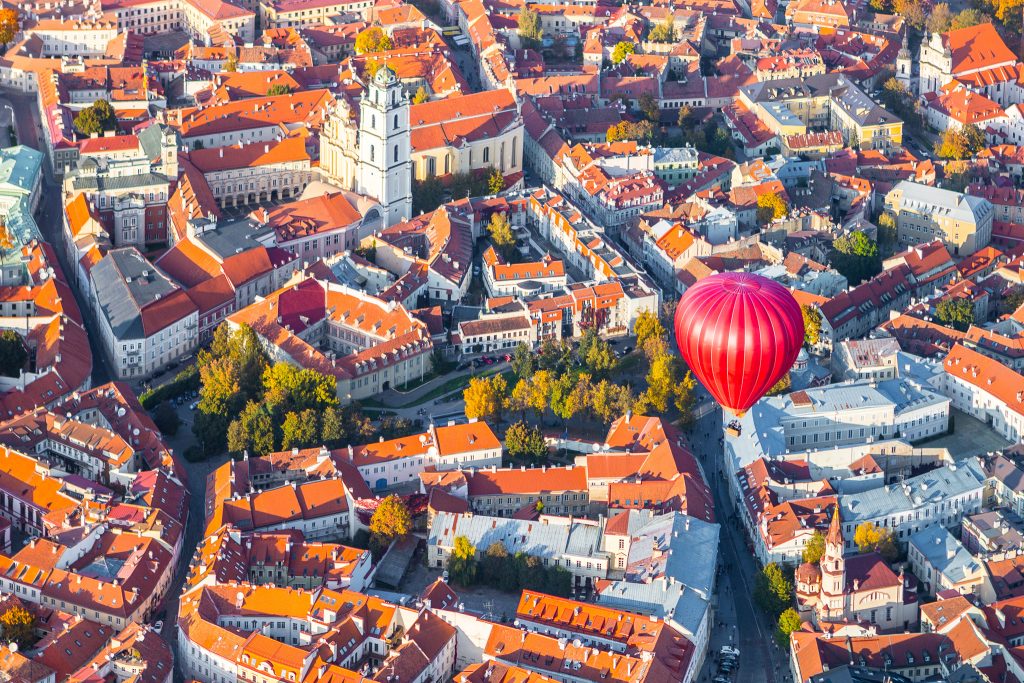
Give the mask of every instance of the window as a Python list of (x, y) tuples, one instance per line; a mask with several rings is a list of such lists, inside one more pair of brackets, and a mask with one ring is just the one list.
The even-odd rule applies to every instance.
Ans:
[(371, 162), (375, 161), (375, 149), (373, 145), (370, 145), (370, 160)]
[(485, 147), (483, 151), (483, 163), (486, 163), (485, 164), (489, 162), (489, 147)]
[(398, 145), (395, 145), (393, 149), (393, 161), (398, 164), (399, 158), (399, 149)]
[(397, 129), (399, 126), (399, 118), (397, 114), (395, 114), (393, 118), (393, 127)]

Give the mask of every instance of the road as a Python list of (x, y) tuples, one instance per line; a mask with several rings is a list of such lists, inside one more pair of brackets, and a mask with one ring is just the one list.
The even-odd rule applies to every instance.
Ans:
[(723, 430), (721, 409), (707, 411), (698, 421), (690, 440), (707, 477), (714, 496), (716, 517), (721, 526), (719, 551), (720, 571), (718, 583), (716, 623), (711, 638), (708, 655), (700, 681), (710, 681), (716, 673), (714, 655), (722, 645), (738, 645), (741, 652), (740, 665), (733, 679), (737, 683), (779, 683), (790, 680), (787, 656), (773, 641), (775, 625), (770, 624), (754, 604), (752, 598), (755, 579), (760, 570), (733, 510), (722, 465), (725, 457), (718, 439)]
[[(35, 218), (45, 240), (53, 246), (65, 276), (70, 283), (73, 279), (74, 265), (68, 262), (63, 237), (63, 208), (61, 202), (61, 188), (48, 164), (44, 162), (41, 200)], [(19, 143), (45, 152), (41, 140), (41, 125), (35, 97), (0, 89), (0, 112), (13, 111), (15, 127)], [(90, 308), (78, 290), (72, 285), (76, 300), (83, 315), (93, 360), (92, 385), (97, 386), (110, 381), (111, 377), (106, 356), (98, 341), (100, 337), (90, 314)]]

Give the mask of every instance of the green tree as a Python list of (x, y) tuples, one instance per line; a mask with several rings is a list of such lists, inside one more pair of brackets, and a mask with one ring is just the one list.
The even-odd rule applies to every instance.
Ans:
[(550, 406), (552, 413), (566, 423), (579, 412), (580, 406), (573, 394), (577, 383), (577, 379), (574, 373), (566, 372), (557, 378), (552, 384), (550, 398)]
[(227, 433), (227, 447), (230, 452), (239, 453), (246, 451), (255, 456), (265, 455), (274, 451), (275, 444), (273, 422), (271, 415), (264, 405), (255, 401), (249, 401), (241, 414), (230, 423)]
[(596, 417), (605, 423), (609, 423), (633, 408), (635, 400), (631, 390), (628, 386), (616, 384), (606, 380), (602, 380), (594, 386), (591, 398), (591, 406)]
[(793, 583), (779, 564), (773, 562), (764, 566), (762, 573), (757, 576), (755, 584), (754, 595), (755, 602), (775, 620), (792, 602)]
[(355, 42), (355, 50), (357, 54), (374, 53), (393, 49), (393, 43), (390, 37), (379, 26), (373, 26), (363, 30), (357, 36)]
[(877, 244), (870, 240), (862, 231), (855, 231), (849, 234), (838, 237), (833, 241), (831, 259), (834, 267), (847, 278), (851, 285), (857, 285), (881, 272), (881, 258)]
[(567, 570), (560, 566), (548, 566), (546, 570), (545, 584), (544, 591), (549, 594), (566, 598), (572, 596), (572, 574)]
[(518, 34), (525, 47), (534, 48), (540, 45), (543, 35), (541, 20), (539, 14), (524, 3), (517, 19)]
[(443, 203), (444, 199), (445, 187), (439, 178), (435, 176), (431, 176), (421, 181), (413, 180), (412, 188), (413, 212), (417, 214), (434, 211)]
[(344, 416), (341, 410), (337, 408), (328, 408), (323, 412), (320, 422), (320, 440), (322, 444), (329, 448), (335, 448), (341, 446), (346, 436), (345, 423)]
[(802, 621), (798, 612), (790, 606), (780, 614), (778, 620), (778, 625), (776, 633), (776, 639), (780, 647), (785, 648), (789, 647), (790, 634), (801, 628)]
[(153, 412), (153, 420), (160, 432), (167, 436), (174, 436), (177, 432), (181, 422), (173, 403), (169, 401), (162, 401)]
[(801, 308), (804, 326), (805, 338), (805, 343), (812, 347), (817, 345), (821, 341), (822, 323), (822, 316), (820, 310), (815, 306), (808, 304), (803, 304)]
[(505, 188), (505, 180), (504, 176), (500, 170), (496, 168), (492, 168), (487, 180), (489, 193), (493, 195), (501, 193)]
[(486, 550), (480, 559), (480, 568), (483, 580), (493, 587), (505, 590), (515, 590), (518, 584), (518, 577), (515, 564), (504, 544), (499, 541), (494, 541)]
[(317, 413), (312, 409), (307, 409), (300, 412), (287, 412), (281, 428), (281, 450), (288, 450), (294, 448), (307, 448), (316, 445), (318, 438), (318, 428)]
[(620, 41), (614, 47), (612, 51), (611, 58), (613, 64), (618, 64), (625, 60), (629, 55), (633, 54), (635, 50), (635, 46), (632, 42)]
[(477, 572), (476, 549), (466, 536), (460, 536), (455, 537), (452, 551), (448, 563), (448, 570), (450, 579), (459, 586), (467, 587), (475, 584)]
[(73, 125), (84, 135), (100, 134), (104, 131), (115, 129), (117, 124), (116, 113), (108, 101), (104, 99), (99, 99), (90, 106), (80, 111), (73, 121)]
[(379, 552), (385, 550), (393, 540), (407, 536), (412, 531), (412, 521), (410, 512), (404, 501), (399, 496), (392, 494), (381, 501), (371, 517), (369, 528), (371, 536), (371, 544)]
[(429, 94), (425, 88), (421, 84), (416, 91), (412, 99), (412, 104), (421, 104), (427, 102), (429, 99)]
[(572, 355), (572, 347), (564, 340), (559, 343), (555, 343), (552, 339), (547, 339), (541, 344), (537, 358), (537, 364), (539, 368), (559, 374), (569, 367)]
[(818, 564), (824, 553), (825, 547), (825, 536), (820, 530), (816, 530), (809, 539), (803, 550), (802, 556), (803, 562), (814, 564)]
[(300, 368), (289, 363), (278, 362), (264, 370), (262, 381), (264, 388), (264, 402), (275, 416), (290, 412), (300, 412), (307, 409), (315, 409), (320, 410), (338, 405), (336, 379), (309, 368)]
[(974, 317), (974, 310), (973, 303), (968, 299), (959, 298), (961, 299), (945, 299), (939, 302), (936, 308), (936, 315), (939, 321), (946, 325), (964, 333), (975, 322)]
[(1004, 314), (1009, 314), (1014, 312), (1022, 305), (1024, 305), (1024, 286), (1017, 286), (1006, 294), (1001, 302), (1000, 311)]
[(759, 224), (765, 225), (777, 219), (784, 218), (789, 212), (788, 206), (784, 198), (775, 193), (765, 193), (758, 196), (757, 201), (757, 220)]
[(974, 26), (990, 22), (991, 18), (986, 14), (975, 8), (966, 8), (955, 15), (950, 24), (950, 30), (955, 30)]
[(661, 353), (652, 360), (646, 379), (647, 383), (647, 388), (641, 396), (639, 401), (638, 410), (645, 413), (651, 410), (662, 413), (668, 409), (668, 401), (674, 397), (677, 386), (678, 372), (675, 358), (668, 353)]
[(539, 462), (547, 461), (548, 448), (540, 428), (528, 426), (524, 421), (517, 421), (510, 426), (505, 435), (505, 450), (509, 457), (516, 459), (527, 459)]
[(675, 41), (675, 35), (673, 15), (670, 13), (664, 20), (653, 27), (650, 32), (648, 37), (649, 41), (659, 43), (671, 43)]
[(285, 95), (290, 94), (292, 90), (290, 86), (286, 84), (273, 84), (267, 89), (266, 96), (274, 96)]
[(899, 555), (899, 551), (891, 532), (887, 528), (877, 526), (871, 521), (859, 524), (855, 531), (854, 541), (861, 553), (872, 552), (878, 552), (885, 559), (891, 562), (897, 559)]
[(526, 380), (533, 375), (535, 367), (534, 360), (534, 356), (529, 344), (521, 341), (512, 352), (511, 368), (516, 377), (520, 380)]
[(37, 640), (35, 632), (35, 618), (31, 612), (20, 606), (13, 606), (0, 615), (0, 627), (5, 641), (17, 643), (19, 649), (28, 650)]
[(657, 124), (660, 122), (661, 112), (658, 102), (651, 94), (644, 92), (638, 99), (638, 109), (642, 112), (646, 119), (653, 124)]
[(0, 333), (0, 372), (3, 376), (16, 378), (20, 376), (28, 360), (28, 353), (20, 335), (13, 330), (7, 329)]
[(528, 556), (520, 552), (516, 554), (515, 561), (518, 571), (518, 583), (521, 588), (531, 590), (544, 590), (546, 579), (546, 573), (545, 568), (540, 558), (532, 555)]
[(665, 339), (667, 335), (666, 330), (657, 316), (653, 311), (645, 310), (639, 314), (634, 322), (633, 329), (633, 333), (636, 337), (636, 347), (639, 349), (645, 347), (648, 339), (653, 338)]
[(691, 371), (688, 370), (683, 378), (676, 384), (674, 392), (674, 404), (680, 415), (678, 423), (682, 428), (689, 428), (694, 424), (696, 417), (694, 410), (697, 404), (697, 382)]

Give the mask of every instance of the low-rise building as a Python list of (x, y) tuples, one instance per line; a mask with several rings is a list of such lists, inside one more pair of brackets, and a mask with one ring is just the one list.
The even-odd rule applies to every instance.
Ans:
[(908, 558), (915, 576), (923, 583), (924, 590), (932, 594), (951, 590), (966, 595), (974, 594), (985, 579), (985, 573), (982, 563), (973, 557), (959, 541), (944, 526), (936, 525), (919, 531), (908, 539)]
[(956, 255), (973, 253), (988, 245), (991, 239), (994, 213), (991, 202), (985, 199), (950, 190), (920, 184), (905, 180), (900, 182), (886, 195), (885, 202), (886, 209), (896, 220), (899, 244), (911, 246), (939, 239)]

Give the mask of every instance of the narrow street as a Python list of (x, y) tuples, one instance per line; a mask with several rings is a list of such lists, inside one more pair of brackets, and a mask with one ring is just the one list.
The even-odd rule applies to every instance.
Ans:
[(754, 582), (760, 570), (756, 560), (747, 548), (744, 532), (735, 517), (725, 478), (728, 474), (721, 467), (723, 455), (719, 439), (723, 429), (721, 409), (715, 409), (704, 415), (694, 428), (690, 441), (707, 477), (714, 496), (716, 519), (721, 526), (719, 549), (720, 576), (717, 585), (717, 612), (706, 661), (699, 681), (710, 681), (716, 674), (715, 655), (723, 644), (738, 646), (741, 652), (739, 668), (734, 675), (734, 683), (781, 683), (790, 679), (786, 654), (776, 646), (774, 639), (775, 625), (769, 623), (753, 601)]

